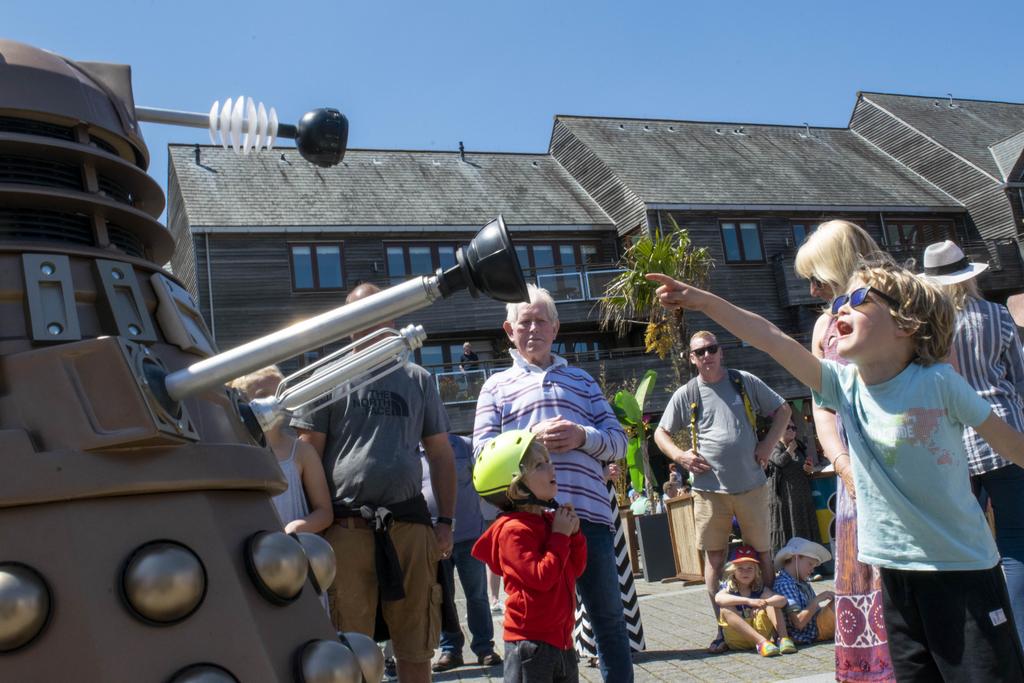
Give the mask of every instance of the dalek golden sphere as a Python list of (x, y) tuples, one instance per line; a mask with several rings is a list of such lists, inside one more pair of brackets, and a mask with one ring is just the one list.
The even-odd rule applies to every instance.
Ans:
[[(299, 655), (299, 667), (300, 683), (363, 683), (363, 675), (355, 654), (347, 647), (339, 641), (321, 640), (312, 641), (303, 647)], [(379, 681), (379, 678), (371, 680)]]
[(45, 627), (50, 612), (51, 602), (49, 590), (45, 582), (39, 574), (27, 566), (16, 563), (1, 563), (0, 568), (0, 652), (6, 652), (18, 649), (32, 641)]
[(297, 598), (308, 577), (309, 561), (300, 543), (282, 531), (262, 531), (251, 537), (247, 545), (246, 562), (253, 579), (261, 593), (271, 601), (282, 603), (290, 602)]
[(206, 664), (199, 664), (190, 666), (175, 674), (167, 683), (238, 683), (238, 679), (222, 668), (214, 665)]
[(385, 662), (383, 652), (371, 638), (362, 633), (346, 632), (341, 635), (342, 640), (349, 648), (355, 656), (365, 681), (375, 683), (382, 680), (384, 674)]
[(157, 541), (142, 546), (135, 551), (126, 563), (122, 582), (125, 599), (133, 611), (145, 620), (162, 624), (176, 623), (188, 617), (200, 606), (206, 591), (207, 583), (205, 570), (199, 558), (189, 549), (177, 543), (166, 541)]
[(336, 572), (336, 558), (332, 547), (323, 537), (316, 534), (305, 532), (301, 532), (294, 535), (301, 545), (308, 559), (313, 576), (314, 585), (319, 594), (328, 589), (333, 584)]

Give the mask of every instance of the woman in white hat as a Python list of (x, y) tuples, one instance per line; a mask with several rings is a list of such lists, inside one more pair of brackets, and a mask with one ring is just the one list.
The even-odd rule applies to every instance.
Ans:
[(806, 644), (833, 639), (835, 628), (835, 595), (831, 590), (816, 594), (808, 579), (815, 567), (831, 559), (831, 554), (824, 546), (800, 537), (792, 537), (775, 556), (775, 565), (778, 572), (775, 579), (775, 592), (787, 598), (788, 604), (784, 611), (787, 621), (789, 634), (796, 644)]
[[(953, 300), (957, 310), (957, 320), (952, 360), (969, 384), (992, 405), (993, 412), (1018, 431), (1024, 431), (1024, 356), (1014, 320), (1006, 307), (984, 300), (977, 285), (976, 277), (988, 268), (988, 264), (971, 262), (954, 242), (948, 240), (927, 246), (924, 255), (924, 278), (943, 287)], [(1024, 495), (1024, 469), (1000, 457), (970, 426), (964, 429), (964, 440), (972, 483), (982, 505), (991, 499), (995, 521), (997, 546), (1000, 552), (1018, 634), (1024, 642)]]

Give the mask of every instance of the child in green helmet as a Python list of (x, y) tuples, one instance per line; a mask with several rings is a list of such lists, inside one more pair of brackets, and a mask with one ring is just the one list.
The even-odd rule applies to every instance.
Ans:
[(528, 430), (514, 430), (501, 434), (486, 445), (474, 468), (474, 485), (482, 497), (503, 512), (474, 545), (472, 554), (503, 577), (507, 596), (504, 621), (505, 654), (504, 679), (507, 683), (527, 681), (577, 682), (578, 672), (572, 638), (575, 604), (575, 581), (583, 572), (586, 562), (586, 540), (579, 530), (579, 520), (571, 505), (559, 506), (554, 500), (557, 490), (555, 471), (546, 448)]

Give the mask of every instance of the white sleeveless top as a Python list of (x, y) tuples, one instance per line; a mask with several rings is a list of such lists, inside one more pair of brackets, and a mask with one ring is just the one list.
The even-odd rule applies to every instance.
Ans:
[(290, 456), (285, 460), (278, 462), (287, 481), (288, 487), (286, 491), (273, 497), (272, 501), (282, 521), (282, 525), (286, 525), (290, 522), (304, 517), (309, 514), (309, 510), (300, 475), (295, 462), (295, 453), (299, 441), (294, 441)]

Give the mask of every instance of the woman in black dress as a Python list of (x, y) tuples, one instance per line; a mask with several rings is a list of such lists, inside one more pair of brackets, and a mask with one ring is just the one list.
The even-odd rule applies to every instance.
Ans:
[(816, 542), (820, 541), (818, 522), (810, 485), (811, 466), (807, 459), (804, 445), (796, 439), (796, 425), (790, 420), (782, 439), (775, 447), (770, 457), (767, 469), (770, 495), (769, 505), (771, 542), (773, 557), (791, 537), (797, 536)]

